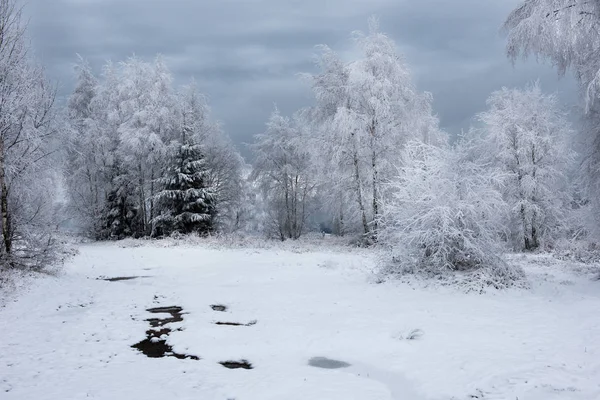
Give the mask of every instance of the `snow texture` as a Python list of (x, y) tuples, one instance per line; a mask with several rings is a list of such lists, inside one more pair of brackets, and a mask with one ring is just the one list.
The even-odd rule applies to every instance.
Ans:
[[(225, 249), (171, 242), (136, 241), (81, 245), (79, 254), (67, 263), (63, 275), (37, 277), (27, 289), (12, 294), (0, 312), (4, 335), (0, 345), (0, 398), (4, 400), (27, 399), (241, 399), (246, 400), (367, 399), (455, 399), (588, 400), (600, 398), (600, 282), (591, 280), (595, 268), (538, 255), (509, 256), (509, 263), (521, 265), (531, 283), (531, 289), (466, 294), (451, 288), (418, 288), (392, 281), (377, 285), (370, 281), (377, 257), (368, 249), (346, 252), (326, 249), (327, 237), (319, 251), (291, 251), (273, 246), (269, 249), (251, 248)], [(175, 353), (199, 356), (200, 360), (167, 358), (148, 358), (130, 346), (144, 339), (151, 315), (147, 308), (181, 306), (183, 321), (169, 323), (167, 341)], [(345, 368), (329, 369), (311, 367), (308, 361), (319, 357), (351, 364)], [(224, 368), (219, 362), (244, 360), (252, 364), (252, 370)], [(216, 326), (215, 321), (246, 322), (255, 320), (252, 326)], [(111, 282), (97, 278), (148, 276)], [(226, 312), (214, 311), (210, 305), (227, 305)]]

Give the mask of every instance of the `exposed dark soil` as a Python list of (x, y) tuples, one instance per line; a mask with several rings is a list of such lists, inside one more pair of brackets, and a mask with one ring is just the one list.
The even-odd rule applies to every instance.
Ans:
[(228, 307), (224, 305), (211, 305), (212, 310), (216, 311), (223, 312), (227, 311)]
[(246, 360), (242, 360), (238, 361), (226, 361), (220, 362), (220, 364), (229, 369), (245, 369), (249, 370), (254, 368), (253, 367), (251, 363), (250, 363)]
[(245, 324), (236, 322), (224, 322), (220, 321), (214, 323), (217, 325), (236, 326), (252, 326), (256, 324), (257, 323), (256, 319)]
[(97, 278), (97, 279), (106, 281), (113, 282), (123, 281), (132, 280), (140, 278), (147, 278), (150, 276), (125, 276), (123, 277), (101, 278)]
[[(146, 311), (153, 313), (168, 313), (172, 317), (162, 318), (151, 318), (146, 320), (150, 323), (151, 329), (146, 331), (146, 339), (130, 347), (140, 351), (148, 357), (152, 358), (173, 357), (180, 359), (186, 359), (199, 360), (199, 356), (175, 353), (170, 345), (166, 344), (166, 337), (171, 333), (171, 329), (163, 326), (169, 323), (175, 322), (179, 322), (183, 320), (183, 309), (178, 306), (151, 308)], [(152, 329), (154, 328), (161, 328), (159, 329)]]

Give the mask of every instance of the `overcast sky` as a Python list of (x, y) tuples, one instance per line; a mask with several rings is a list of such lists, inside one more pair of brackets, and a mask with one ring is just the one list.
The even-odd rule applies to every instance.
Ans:
[(434, 93), (434, 111), (439, 115), (442, 127), (453, 135), (468, 127), (473, 116), (485, 108), (485, 101), (490, 92), (504, 86), (522, 86), (538, 77), (545, 92), (558, 91), (564, 106), (577, 102), (574, 81), (569, 78), (558, 80), (553, 69), (534, 61), (517, 63), (514, 68), (504, 55), (504, 38), (499, 33), (500, 24), (519, 0), (137, 0), (26, 0), (26, 12), (30, 22), (30, 32), (37, 56), (45, 64), (50, 78), (60, 81), (62, 95), (67, 95), (73, 86), (73, 67), (77, 53), (88, 59), (96, 71), (108, 60), (119, 61), (134, 54), (150, 61), (158, 52), (164, 56), (179, 85), (194, 77), (202, 90), (208, 96), (215, 115), (246, 156), (242, 143), (251, 141), (253, 135), (262, 131), (275, 102), (283, 113), (290, 113), (311, 103), (311, 95), (305, 84), (298, 79), (297, 73), (315, 71), (313, 60), (315, 45), (326, 44), (347, 57), (352, 57), (351, 31), (366, 30), (368, 17), (374, 14), (379, 16), (382, 30), (394, 39), (410, 66), (419, 88)]

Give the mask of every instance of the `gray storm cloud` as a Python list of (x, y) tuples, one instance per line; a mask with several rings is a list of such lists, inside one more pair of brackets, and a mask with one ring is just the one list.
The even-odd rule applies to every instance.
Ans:
[(368, 16), (375, 14), (380, 17), (382, 30), (394, 39), (410, 65), (419, 87), (433, 93), (435, 112), (439, 115), (442, 126), (453, 135), (468, 127), (473, 116), (485, 108), (485, 101), (490, 92), (504, 86), (522, 86), (529, 81), (539, 78), (544, 91), (558, 91), (564, 105), (576, 102), (576, 89), (572, 78), (558, 79), (550, 67), (530, 61), (517, 63), (514, 68), (504, 55), (504, 41), (498, 30), (501, 23), (518, 1), (514, 0), (361, 0), (297, 1), (261, 0), (28, 0), (26, 7), (32, 39), (37, 55), (47, 68), (50, 78), (60, 82), (62, 95), (67, 96), (73, 85), (73, 67), (77, 52), (87, 59), (99, 73), (102, 64), (108, 60), (119, 61), (133, 54), (148, 59), (159, 53), (163, 54), (178, 83), (184, 83), (193, 76), (210, 99), (215, 114), (243, 153), (247, 153), (242, 143), (251, 141), (254, 134), (261, 132), (274, 103), (286, 114), (311, 103), (310, 92), (297, 76), (298, 72), (314, 72), (313, 58), (314, 46), (324, 43), (343, 54), (351, 51), (350, 32), (366, 29)]

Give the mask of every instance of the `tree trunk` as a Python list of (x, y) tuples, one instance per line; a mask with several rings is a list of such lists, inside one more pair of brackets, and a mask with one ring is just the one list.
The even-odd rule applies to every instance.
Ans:
[(345, 235), (344, 218), (344, 212), (343, 208), (344, 206), (343, 201), (343, 197), (340, 193), (340, 198), (339, 217), (339, 228), (338, 235), (342, 237)]
[(522, 208), (520, 209), (523, 227), (524, 245), (524, 249), (526, 250), (530, 250), (531, 248), (531, 242), (529, 236), (529, 230), (527, 226), (525, 211), (524, 205), (520, 207)]
[(373, 152), (372, 157), (373, 179), (373, 198), (372, 202), (373, 212), (373, 220), (372, 235), (374, 240), (377, 240), (378, 223), (379, 211), (379, 203), (378, 180), (378, 175), (375, 150)]
[(298, 186), (299, 177), (296, 173), (294, 180), (293, 185), (293, 229), (294, 239), (298, 239), (300, 236), (298, 232), (298, 217), (299, 219), (298, 210), (298, 195), (299, 197)]
[(286, 174), (285, 179), (285, 218), (283, 222), (285, 237), (291, 238), (291, 226), (290, 222), (291, 218), (290, 202), (289, 183), (289, 178)]
[(0, 197), (0, 210), (2, 217), (3, 252), (10, 256), (12, 249), (11, 217), (8, 208), (8, 191), (6, 182), (5, 165), (4, 140), (0, 137), (0, 188), (1, 192)]
[(139, 167), (139, 178), (138, 182), (139, 186), (139, 199), (140, 203), (141, 225), (141, 230), (143, 235), (146, 235), (147, 227), (147, 213), (145, 201), (144, 183), (143, 174), (143, 169), (141, 161)]
[[(536, 227), (536, 213), (534, 212), (532, 217), (531, 224), (531, 239), (532, 243), (531, 244), (533, 250), (539, 247), (539, 242), (538, 235)], [(532, 145), (531, 154), (533, 168), (532, 171), (532, 177), (534, 182), (537, 182), (536, 179), (537, 160), (536, 159), (535, 145)], [(536, 202), (535, 189), (531, 201), (535, 204)]]
[(150, 230), (150, 234), (152, 237), (152, 230), (154, 223), (153, 224), (155, 209), (154, 201), (155, 191), (155, 187), (154, 182), (155, 178), (154, 165), (151, 167), (150, 188), (150, 216), (149, 220)]
[(532, 249), (537, 249), (539, 246), (539, 242), (537, 230), (535, 227), (535, 225), (532, 225), (531, 234), (532, 241), (531, 246), (532, 244)]
[(362, 223), (365, 235), (369, 234), (369, 229), (366, 215), (366, 211), (363, 202), (362, 187), (360, 179), (360, 175), (358, 155), (358, 151), (356, 142), (355, 137), (355, 133), (352, 133), (354, 150), (353, 152), (354, 178), (356, 185), (357, 200), (360, 212), (361, 212)]
[(373, 214), (372, 229), (372, 236), (373, 240), (377, 240), (378, 221), (379, 213), (379, 203), (378, 180), (377, 160), (377, 156), (375, 147), (376, 141), (376, 129), (377, 123), (375, 119), (373, 119), (370, 127), (369, 128), (371, 146), (372, 156), (372, 188), (373, 192), (372, 207)]

